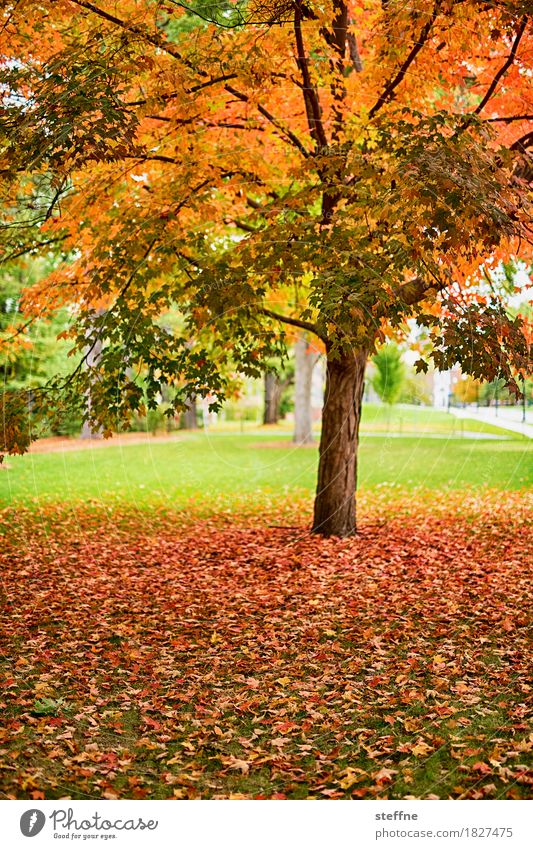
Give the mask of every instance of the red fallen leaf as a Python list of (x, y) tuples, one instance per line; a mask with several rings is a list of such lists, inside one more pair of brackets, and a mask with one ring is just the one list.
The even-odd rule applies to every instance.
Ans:
[(487, 774), (492, 773), (492, 768), (487, 764), (483, 762), (477, 762), (472, 766), (472, 770), (473, 770), (482, 774)]
[[(290, 531), (217, 525), (218, 517), (187, 528), (172, 521), (113, 515), (83, 515), (82, 529), (50, 514), (45, 538), (28, 513), (15, 545), (8, 534), (0, 547), (0, 564), (10, 615), (0, 626), (0, 636), (14, 659), (25, 653), (36, 670), (22, 663), (27, 691), (6, 688), (3, 698), (19, 719), (7, 719), (0, 730), (2, 770), (0, 788), (6, 797), (37, 792), (58, 796), (54, 781), (74, 795), (165, 796), (180, 798), (250, 798), (249, 786), (270, 786), (267, 798), (312, 794), (330, 800), (336, 792), (354, 798), (387, 798), (396, 793), (396, 781), (413, 785), (413, 746), (444, 747), (437, 792), (447, 796), (524, 796), (530, 791), (528, 774), (508, 758), (525, 761), (528, 730), (525, 695), (513, 682), (526, 679), (526, 553), (521, 538), (525, 515), (515, 496), (496, 512), (470, 500), (468, 521), (461, 519), (465, 501), (449, 494), (432, 502), (431, 512), (397, 501), (398, 515), (364, 533), (368, 515), (363, 511), (360, 537), (328, 543)], [(43, 671), (68, 709), (63, 717), (31, 717)], [(45, 606), (25, 591), (16, 565), (29, 547), (34, 551), (26, 579), (49, 591)], [(506, 722), (489, 740), (481, 730), (484, 704), (498, 706)], [(26, 621), (39, 638), (18, 645), (11, 636)], [(365, 766), (367, 786), (355, 787), (345, 771)], [(55, 769), (39, 774), (37, 765), (46, 753)], [(499, 628), (504, 608), (515, 630)], [(320, 643), (327, 630), (337, 634), (335, 643)], [(434, 669), (434, 656), (450, 658), (443, 668)], [(48, 620), (65, 623), (60, 638)], [(497, 761), (490, 775), (476, 765)], [(237, 763), (224, 762), (229, 746)], [(402, 730), (398, 745), (392, 735), (393, 727)], [(417, 767), (431, 754), (423, 748)], [(368, 594), (378, 582), (379, 594)]]
[(390, 783), (394, 775), (398, 773), (398, 770), (393, 770), (386, 768), (382, 768), (379, 772), (375, 773), (372, 777), (375, 782), (380, 785)]
[(282, 723), (275, 726), (275, 730), (285, 733), (294, 729), (298, 728), (298, 724), (288, 721)]
[(142, 718), (145, 724), (146, 725), (147, 725), (155, 730), (160, 730), (162, 726), (161, 727), (161, 723), (155, 720), (148, 716), (144, 715), (143, 714)]
[(497, 793), (497, 788), (495, 784), (491, 783), (489, 784), (484, 785), (481, 789), (484, 796), (492, 796)]

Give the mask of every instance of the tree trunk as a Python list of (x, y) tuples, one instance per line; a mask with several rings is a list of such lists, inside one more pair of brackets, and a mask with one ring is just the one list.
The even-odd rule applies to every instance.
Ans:
[[(93, 368), (97, 365), (101, 355), (102, 349), (102, 341), (98, 338), (93, 346), (87, 355), (86, 364), (88, 368)], [(85, 439), (100, 439), (102, 436), (101, 428), (93, 429), (89, 421), (83, 420), (80, 438)], [(89, 414), (92, 406), (91, 405), (90, 393), (88, 391), (87, 396), (87, 408)], [(96, 312), (97, 317), (102, 316), (105, 311), (101, 309)]]
[(269, 371), (265, 373), (265, 386), (264, 411), (263, 424), (276, 424), (279, 419), (279, 407), (281, 398), (282, 388), (279, 379), (275, 373)]
[(367, 354), (365, 350), (359, 350), (333, 360), (328, 352), (325, 398), (323, 410), (317, 490), (315, 501), (313, 531), (326, 537), (333, 536), (345, 537), (354, 534), (356, 530), (355, 498), (357, 477), (357, 460), (358, 438), (362, 399), (364, 388), (364, 376)]
[(182, 423), (184, 429), (198, 429), (197, 416), (196, 398), (188, 398), (188, 404), (187, 409), (183, 412)]
[(294, 405), (294, 427), (293, 442), (300, 445), (311, 444), (313, 441), (311, 399), (313, 369), (320, 355), (310, 347), (305, 334), (301, 334), (298, 338), (295, 345), (295, 382)]

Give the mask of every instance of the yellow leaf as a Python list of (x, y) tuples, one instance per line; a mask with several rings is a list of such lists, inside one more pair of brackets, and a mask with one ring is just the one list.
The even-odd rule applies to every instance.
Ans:
[(415, 756), (419, 757), (423, 757), (427, 755), (432, 751), (433, 751), (432, 747), (428, 745), (425, 741), (421, 740), (416, 743), (416, 745), (412, 747), (411, 751)]

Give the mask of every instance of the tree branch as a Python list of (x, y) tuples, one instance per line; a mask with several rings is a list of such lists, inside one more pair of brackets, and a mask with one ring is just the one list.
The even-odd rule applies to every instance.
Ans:
[(429, 284), (421, 277), (417, 277), (399, 286), (394, 292), (397, 298), (403, 302), (407, 306), (413, 306), (423, 300), (430, 290), (439, 291), (443, 290), (449, 285), (449, 281), (441, 281), (437, 280)]
[[(308, 158), (310, 154), (294, 133), (290, 129), (286, 128), (264, 107), (258, 104), (257, 109), (272, 125), (276, 127), (286, 141), (290, 142), (292, 146), (296, 147), (305, 158)], [(249, 96), (241, 92), (229, 85), (225, 85), (226, 91), (233, 95), (243, 102), (249, 102)]]
[(521, 115), (498, 117), (493, 117), (485, 119), (488, 122), (496, 122), (509, 123), (517, 121), (528, 120), (533, 120), (533, 114), (525, 114)]
[(317, 91), (312, 83), (309, 68), (309, 63), (305, 51), (301, 24), (302, 18), (301, 12), (299, 6), (296, 6), (294, 20), (294, 27), (297, 51), (296, 58), (296, 62), (301, 74), (303, 85), (302, 87), (309, 131), (315, 143), (319, 147), (327, 147), (327, 139), (321, 119), (321, 110)]
[(233, 225), (237, 228), (245, 232), (251, 233), (253, 234), (258, 232), (258, 228), (254, 227), (246, 222), (236, 218), (232, 219), (228, 218), (224, 220), (224, 224)]
[(259, 311), (265, 315), (275, 320), (309, 331), (319, 337), (324, 343), (328, 342), (327, 336), (320, 331), (315, 324), (302, 320), (283, 315), (264, 308)]
[(442, 0), (437, 0), (430, 17), (422, 29), (420, 35), (403, 64), (394, 78), (390, 80), (369, 113), (369, 118), (372, 118), (382, 107), (386, 103), (390, 100), (395, 90), (404, 78), (409, 68), (427, 41), (431, 30), (440, 10)]
[(531, 131), (518, 139), (511, 145), (510, 149), (525, 152), (527, 148), (531, 147), (533, 144), (533, 131)]
[(485, 95), (474, 111), (470, 115), (478, 115), (483, 109), (491, 97), (501, 79), (513, 63), (522, 37), (525, 31), (528, 20), (528, 16), (524, 15), (521, 21), (519, 28), (512, 46), (511, 51), (506, 61), (498, 71), (490, 85)]
[[(73, 4), (85, 9), (112, 24), (119, 27), (125, 31), (140, 37), (173, 57), (183, 62), (189, 67), (194, 67), (174, 47), (158, 35), (152, 34), (141, 26), (134, 24), (129, 24), (125, 21), (100, 8), (88, 0), (70, 0)], [(200, 76), (207, 76), (207, 72), (194, 68)]]
[(0, 258), (0, 266), (10, 261), (18, 258), (26, 254), (39, 249), (48, 245), (63, 241), (69, 234), (64, 234), (64, 235), (52, 238), (39, 242), (27, 245), (13, 251), (5, 257)]

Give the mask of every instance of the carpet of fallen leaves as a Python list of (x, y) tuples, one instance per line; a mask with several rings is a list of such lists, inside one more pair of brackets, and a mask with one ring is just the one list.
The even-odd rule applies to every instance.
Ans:
[(525, 798), (530, 794), (533, 777), (528, 767), (533, 741), (527, 706), (532, 704), (527, 670), (530, 585), (527, 502), (519, 494), (400, 496), (386, 507), (385, 494), (363, 497), (359, 536), (346, 541), (318, 539), (305, 531), (309, 502), (250, 505), (208, 516), (162, 513), (123, 513), (94, 505), (70, 511), (56, 507), (0, 513), (3, 620), (2, 629), (3, 725), (0, 740), (0, 791), (8, 798)]

